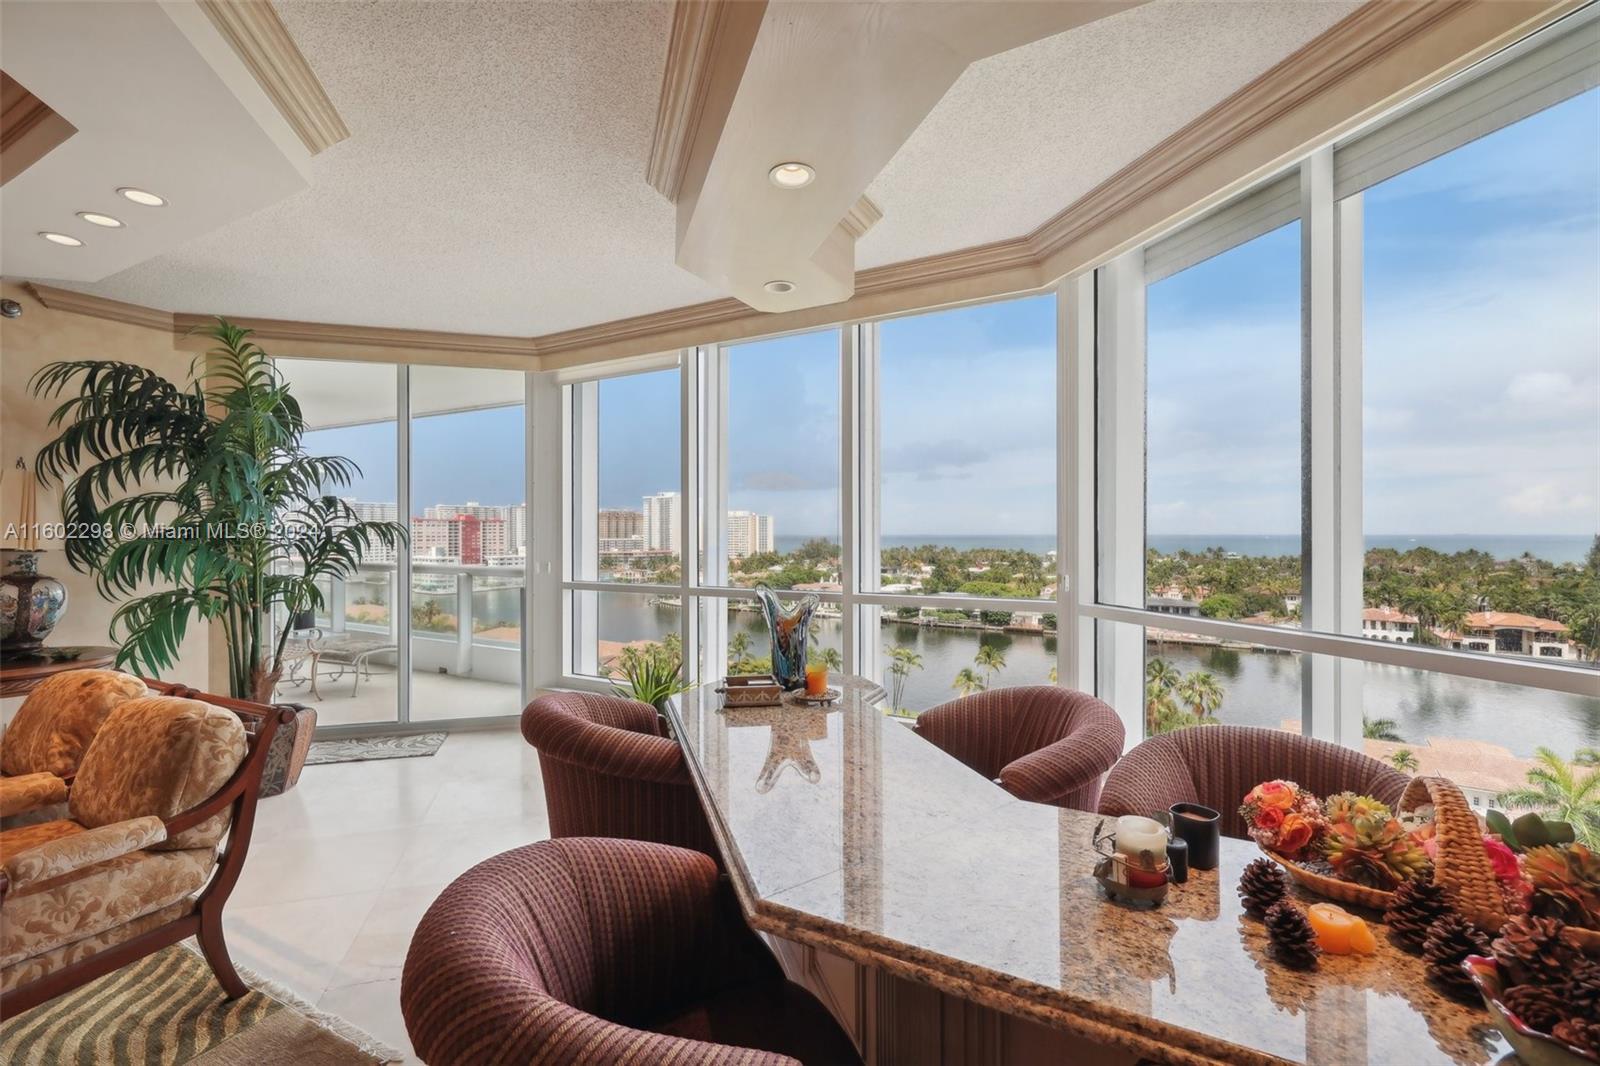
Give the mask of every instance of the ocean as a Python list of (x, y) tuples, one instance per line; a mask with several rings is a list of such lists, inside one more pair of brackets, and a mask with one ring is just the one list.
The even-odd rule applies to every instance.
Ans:
[[(1366, 537), (1367, 548), (1392, 548), (1402, 551), (1416, 547), (1428, 547), (1445, 554), (1479, 549), (1499, 559), (1513, 559), (1525, 553), (1553, 563), (1580, 563), (1594, 540), (1593, 536), (1536, 534), (1496, 535), (1453, 534), (1374, 534)], [(1299, 534), (1150, 534), (1147, 545), (1167, 555), (1182, 550), (1198, 552), (1215, 546), (1240, 555), (1257, 556), (1296, 555), (1301, 551)], [(885, 535), (881, 540), (884, 547), (916, 547), (930, 543), (965, 551), (982, 547), (1026, 550), (1041, 555), (1056, 549), (1053, 535), (957, 535), (933, 534)], [(779, 535), (776, 539), (778, 552), (787, 553), (799, 547), (808, 537)]]

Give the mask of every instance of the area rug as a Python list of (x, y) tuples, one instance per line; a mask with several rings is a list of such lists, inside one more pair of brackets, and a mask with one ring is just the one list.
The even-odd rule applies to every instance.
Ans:
[(239, 973), (252, 990), (236, 1001), (227, 1001), (204, 959), (184, 945), (174, 945), (0, 1024), (0, 1061), (11, 1066), (49, 1066), (72, 1063), (82, 1066), (233, 1066), (292, 1063), (302, 1066), (369, 1066), (399, 1061), (402, 1056), (344, 1021), (318, 1012), (288, 991), (240, 968)]
[(306, 765), (431, 756), (437, 752), (447, 736), (443, 731), (417, 734), (392, 735), (313, 741), (306, 760)]

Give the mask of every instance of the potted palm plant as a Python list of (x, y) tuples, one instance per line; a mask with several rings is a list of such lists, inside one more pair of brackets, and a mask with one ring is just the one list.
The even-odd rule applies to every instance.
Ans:
[(65, 541), (65, 556), (74, 569), (94, 575), (101, 596), (118, 603), (111, 629), (120, 646), (117, 664), (156, 676), (173, 665), (190, 624), (217, 621), (226, 635), (230, 696), (269, 702), (283, 669), (289, 626), (272, 623), (324, 605), (318, 582), (352, 576), (370, 547), (403, 545), (406, 531), (398, 522), (362, 521), (332, 490), (348, 486), (359, 470), (348, 458), (311, 456), (303, 444), (307, 425), (286, 381), (247, 330), (220, 319), (200, 331), (218, 343), (191, 365), (187, 383), (172, 382), (147, 367), (108, 359), (52, 362), (31, 379), (36, 396), (67, 396), (49, 419), (60, 433), (39, 452), (36, 467), (43, 481), (63, 484), (63, 518), (79, 535)]

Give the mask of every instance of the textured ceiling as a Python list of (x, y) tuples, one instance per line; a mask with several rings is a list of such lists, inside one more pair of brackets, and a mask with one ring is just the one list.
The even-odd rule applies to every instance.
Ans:
[[(278, 2), (281, 16), (353, 132), (351, 138), (312, 159), (312, 188), (173, 251), (82, 290), (171, 310), (510, 335), (541, 334), (718, 298), (721, 294), (674, 265), (674, 209), (643, 180), (671, 16), (668, 3)], [(867, 267), (1024, 234), (1360, 4), (1327, 0), (1258, 2), (1159, 1), (978, 63), (963, 75), (869, 190), (885, 217), (858, 245), (858, 266)]]
[(858, 269), (1024, 235), (1361, 5), (1328, 0), (1157, 0), (1082, 27), (975, 63), (967, 70), (867, 190), (884, 213), (884, 220), (857, 243)]

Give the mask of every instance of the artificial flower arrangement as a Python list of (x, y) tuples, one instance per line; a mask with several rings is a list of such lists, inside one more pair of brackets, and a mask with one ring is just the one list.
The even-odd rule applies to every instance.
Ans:
[[(1389, 893), (1413, 877), (1427, 878), (1439, 852), (1433, 806), (1425, 804), (1398, 816), (1386, 804), (1372, 797), (1345, 791), (1322, 800), (1292, 781), (1274, 780), (1257, 785), (1245, 796), (1240, 811), (1250, 837), (1267, 851), (1314, 874)], [(1600, 853), (1575, 840), (1572, 826), (1526, 813), (1512, 822), (1498, 811), (1489, 811), (1482, 844), (1507, 914), (1558, 918), (1574, 929), (1590, 931), (1600, 947)]]
[(1576, 930), (1600, 931), (1600, 854), (1577, 840), (1571, 824), (1542, 818), (1536, 813), (1523, 814), (1512, 823), (1503, 813), (1492, 809), (1485, 818), (1491, 833), (1484, 837), (1491, 861), (1508, 897), (1508, 911), (1558, 919)]
[(1427, 872), (1432, 864), (1423, 842), (1431, 836), (1431, 818), (1412, 816), (1404, 820), (1396, 817), (1387, 805), (1372, 797), (1345, 791), (1322, 801), (1292, 781), (1276, 780), (1257, 785), (1245, 798), (1240, 810), (1250, 835), (1263, 849), (1320, 874), (1381, 891), (1391, 891), (1404, 881)]

